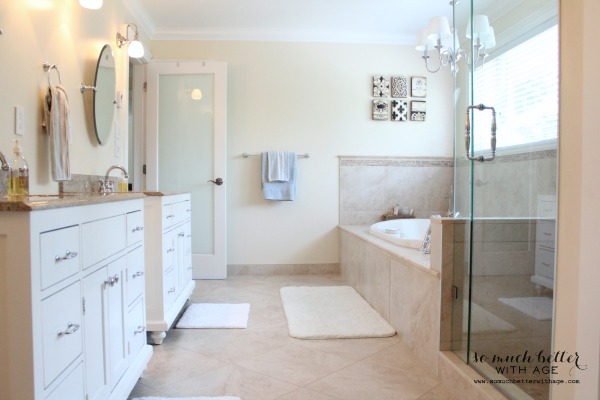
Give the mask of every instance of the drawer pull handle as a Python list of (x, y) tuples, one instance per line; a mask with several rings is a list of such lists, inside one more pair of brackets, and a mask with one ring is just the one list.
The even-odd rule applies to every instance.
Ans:
[(69, 322), (67, 325), (67, 329), (63, 331), (57, 331), (57, 336), (70, 335), (76, 332), (80, 327), (80, 325)]
[(141, 227), (139, 226), (134, 228), (130, 231), (133, 233), (140, 231), (143, 231), (144, 229), (144, 227)]
[(179, 237), (184, 237), (185, 235), (185, 233), (181, 232), (183, 233), (179, 233), (178, 236)]
[(146, 327), (144, 326), (138, 326), (136, 330), (133, 331), (134, 335), (141, 334), (139, 333), (144, 333), (146, 329)]
[(552, 266), (551, 265), (551, 264), (546, 262), (542, 262), (542, 265), (548, 267)]
[(548, 232), (543, 232), (543, 235), (547, 236), (551, 236), (552, 234)]
[(175, 293), (175, 287), (173, 287), (169, 289), (168, 293)]
[(112, 277), (109, 277), (105, 282), (105, 284), (111, 286), (111, 287), (115, 285), (115, 284), (119, 282), (119, 276), (120, 275), (116, 274)]
[(144, 275), (144, 272), (143, 271), (139, 271), (135, 273), (131, 276), (134, 278), (137, 277), (140, 277)]
[(172, 214), (168, 215), (165, 217), (168, 219), (174, 218), (176, 216)]
[(175, 249), (174, 248), (170, 248), (165, 252), (170, 253), (175, 251)]
[(66, 251), (64, 256), (55, 256), (55, 262), (59, 262), (77, 257), (78, 253), (79, 252), (76, 252)]

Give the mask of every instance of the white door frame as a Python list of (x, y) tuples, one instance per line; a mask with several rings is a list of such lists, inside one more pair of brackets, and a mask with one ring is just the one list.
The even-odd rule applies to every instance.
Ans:
[[(158, 191), (158, 83), (160, 75), (210, 74), (214, 75), (214, 149), (214, 176), (209, 179), (222, 178), (226, 183), (226, 157), (227, 117), (227, 66), (226, 62), (204, 61), (159, 61), (153, 60), (148, 64), (147, 77), (147, 107), (146, 170), (146, 191)], [(193, 274), (193, 279), (223, 279), (227, 277), (226, 211), (226, 184), (215, 186), (214, 195), (214, 248), (212, 254), (192, 254)]]

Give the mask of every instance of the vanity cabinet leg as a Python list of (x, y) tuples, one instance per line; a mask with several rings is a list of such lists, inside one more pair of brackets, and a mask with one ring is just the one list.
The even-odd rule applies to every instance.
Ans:
[(151, 344), (158, 345), (162, 344), (163, 341), (166, 336), (166, 332), (162, 331), (152, 331), (150, 334), (150, 340)]

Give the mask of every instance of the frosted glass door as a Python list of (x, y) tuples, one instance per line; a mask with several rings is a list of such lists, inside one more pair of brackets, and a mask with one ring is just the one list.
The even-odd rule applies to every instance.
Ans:
[(214, 75), (159, 75), (158, 146), (158, 190), (166, 192), (188, 191), (192, 193), (192, 238), (192, 252), (198, 254), (214, 252), (214, 223), (213, 219), (214, 209), (214, 191), (217, 187), (209, 182), (214, 176), (213, 136), (214, 126), (213, 122), (214, 108)]
[(217, 62), (154, 61), (148, 65), (147, 168), (147, 190), (157, 190), (163, 192), (190, 192), (192, 205), (192, 262), (194, 279), (222, 279), (226, 277), (226, 95), (226, 63)]

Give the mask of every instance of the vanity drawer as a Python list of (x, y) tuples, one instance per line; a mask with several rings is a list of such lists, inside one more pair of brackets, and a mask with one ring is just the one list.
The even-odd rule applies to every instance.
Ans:
[(79, 281), (42, 301), (42, 338), (43, 376), (44, 388), (48, 387), (82, 352), (82, 328), (81, 291)]
[(75, 274), (80, 270), (79, 243), (79, 225), (68, 227), (40, 234), (40, 257), (41, 279), (41, 288), (42, 290)]
[(536, 238), (537, 244), (551, 249), (555, 249), (555, 225), (554, 221), (546, 220), (539, 220), (536, 225)]
[(188, 199), (188, 201), (184, 201), (172, 204), (174, 217), (173, 223), (174, 225), (178, 224), (187, 219), (191, 218), (191, 203)]
[(538, 275), (544, 276), (551, 279), (554, 279), (554, 251), (538, 247), (536, 250), (535, 269), (535, 273)]
[(82, 224), (82, 229), (83, 247), (82, 251), (83, 267), (85, 269), (113, 255), (122, 250), (126, 247), (126, 219), (125, 215), (118, 215), (116, 216)]
[(127, 281), (126, 291), (127, 305), (132, 304), (136, 298), (137, 298), (143, 293), (145, 281), (144, 256), (143, 246), (141, 246), (128, 253), (126, 261), (127, 265), (127, 274), (126, 283)]
[(162, 210), (162, 225), (163, 229), (167, 229), (171, 227), (172, 227), (175, 216), (174, 214), (173, 205), (171, 204), (164, 204)]
[(144, 237), (144, 219), (143, 212), (139, 211), (134, 212), (126, 214), (127, 236), (127, 247), (133, 244), (141, 241)]

